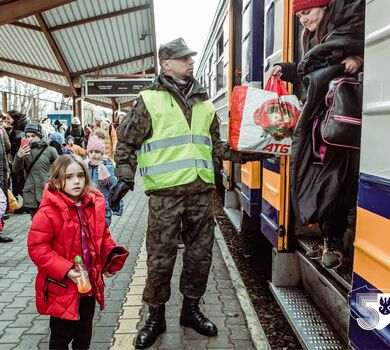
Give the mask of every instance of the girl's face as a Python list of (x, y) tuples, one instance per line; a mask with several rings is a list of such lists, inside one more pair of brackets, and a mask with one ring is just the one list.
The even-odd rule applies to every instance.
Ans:
[(12, 125), (14, 121), (14, 120), (10, 115), (6, 115), (6, 122), (8, 126), (12, 126)]
[(97, 161), (101, 159), (103, 155), (101, 152), (94, 150), (92, 150), (88, 152), (88, 155), (89, 159)]
[(69, 197), (77, 203), (78, 202), (83, 191), (85, 186), (85, 174), (83, 168), (77, 163), (72, 163), (66, 168), (65, 179), (65, 186), (63, 190)]
[(315, 32), (319, 26), (320, 23), (324, 15), (324, 14), (326, 7), (315, 7), (309, 9), (303, 10), (296, 13), (296, 15), (298, 18), (300, 22), (304, 27), (306, 29), (311, 32)]

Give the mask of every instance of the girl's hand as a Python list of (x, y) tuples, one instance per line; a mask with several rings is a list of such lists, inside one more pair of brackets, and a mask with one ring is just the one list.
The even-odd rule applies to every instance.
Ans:
[(77, 283), (76, 278), (81, 277), (81, 274), (74, 269), (70, 269), (67, 274), (67, 277), (71, 279), (74, 283)]
[(345, 72), (349, 74), (354, 74), (363, 66), (364, 60), (359, 56), (349, 56), (342, 61), (341, 64), (345, 64)]
[(105, 271), (104, 274), (105, 277), (109, 278), (115, 275), (116, 273), (115, 272), (111, 273), (110, 273), (107, 271)]
[(272, 70), (271, 75), (276, 76), (278, 78), (280, 78), (282, 75), (282, 67), (280, 65), (277, 65), (273, 66)]
[(18, 151), (17, 153), (17, 157), (20, 158), (22, 158), (30, 154), (30, 146), (28, 145), (24, 145), (26, 146), (21, 146)]

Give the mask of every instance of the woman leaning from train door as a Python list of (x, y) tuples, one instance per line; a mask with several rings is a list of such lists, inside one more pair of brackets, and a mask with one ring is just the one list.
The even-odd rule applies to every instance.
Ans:
[(315, 120), (326, 112), (325, 98), (329, 82), (336, 77), (347, 76), (355, 76), (363, 68), (364, 40), (364, 22), (365, 0), (292, 0), (293, 11), (303, 28), (301, 39), (302, 58), (299, 63), (282, 63), (274, 65), (272, 74), (292, 83), (299, 83), (303, 89), (302, 100), (305, 104), (299, 121), (293, 136), (291, 163), (291, 193), (294, 210), (299, 221), (303, 224), (318, 223), (323, 235), (323, 241), (313, 247), (307, 254), (311, 258), (321, 257), (323, 266), (327, 268), (334, 268), (341, 265), (343, 257), (343, 236), (348, 226), (348, 212), (356, 206), (359, 163), (359, 150), (329, 146), (312, 136), (319, 132), (315, 129)]

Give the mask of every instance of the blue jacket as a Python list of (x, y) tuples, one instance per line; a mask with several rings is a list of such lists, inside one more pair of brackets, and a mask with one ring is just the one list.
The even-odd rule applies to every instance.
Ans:
[(112, 178), (112, 183), (107, 186), (99, 186), (98, 177), (98, 166), (93, 166), (89, 165), (88, 168), (91, 179), (95, 187), (103, 194), (106, 201), (106, 221), (108, 226), (110, 226), (111, 222), (112, 215), (122, 216), (124, 204), (122, 199), (120, 203), (120, 208), (117, 212), (113, 212), (109, 206), (109, 192), (112, 187), (118, 182), (117, 178), (115, 174), (114, 168), (112, 164), (109, 159), (103, 161)]

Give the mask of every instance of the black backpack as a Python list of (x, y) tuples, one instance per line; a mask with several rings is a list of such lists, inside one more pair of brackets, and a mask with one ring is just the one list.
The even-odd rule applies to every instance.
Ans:
[(352, 77), (340, 77), (332, 80), (329, 84), (329, 89), (325, 99), (327, 110), (320, 122), (320, 132), (322, 140), (327, 144), (333, 146), (346, 148), (359, 149), (360, 145), (362, 117), (362, 100), (363, 96), (362, 85), (358, 80)]

